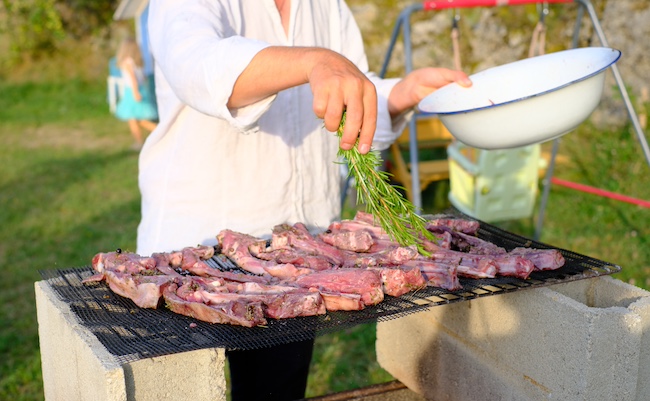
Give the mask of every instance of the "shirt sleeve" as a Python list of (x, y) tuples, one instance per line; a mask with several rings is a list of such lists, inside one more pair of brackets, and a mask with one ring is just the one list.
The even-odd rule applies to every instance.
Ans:
[(240, 22), (218, 2), (163, 0), (151, 1), (149, 15), (149, 25), (152, 54), (159, 68), (176, 96), (185, 104), (205, 114), (226, 120), (232, 125), (243, 131), (254, 129), (259, 119), (275, 98), (275, 94), (243, 108), (231, 110), (226, 106), (237, 78), (258, 52), (270, 45), (266, 42), (237, 36), (232, 27)]
[(371, 74), (369, 78), (375, 85), (378, 97), (378, 112), (377, 127), (373, 141), (373, 148), (380, 151), (388, 148), (402, 133), (413, 114), (412, 110), (406, 111), (395, 118), (391, 118), (388, 108), (388, 97), (395, 84), (400, 80), (399, 78), (383, 79)]

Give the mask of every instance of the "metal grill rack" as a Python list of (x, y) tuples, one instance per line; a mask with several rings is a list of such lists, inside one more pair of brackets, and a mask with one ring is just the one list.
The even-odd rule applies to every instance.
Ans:
[[(93, 274), (91, 266), (54, 270), (42, 271), (41, 276), (78, 318), (80, 323), (94, 334), (110, 353), (123, 363), (147, 358), (200, 349), (216, 347), (232, 350), (256, 349), (310, 339), (325, 334), (366, 323), (385, 321), (405, 316), (433, 307), (528, 289), (616, 273), (621, 267), (569, 251), (560, 249), (567, 263), (558, 270), (533, 272), (527, 280), (508, 277), (499, 277), (492, 279), (473, 279), (461, 278), (462, 290), (449, 291), (436, 287), (429, 287), (397, 297), (386, 296), (385, 300), (379, 304), (360, 311), (342, 312), (332, 312), (319, 316), (276, 320), (268, 318), (268, 326), (250, 328), (221, 324), (210, 324), (186, 316), (178, 315), (162, 307), (158, 309), (145, 309), (137, 307), (131, 300), (114, 294), (105, 283), (82, 284), (82, 280)], [(500, 229), (482, 222), (478, 237), (510, 250), (522, 246), (545, 249), (552, 247)], [(225, 270), (240, 269), (223, 255), (217, 254), (208, 262), (214, 267)]]

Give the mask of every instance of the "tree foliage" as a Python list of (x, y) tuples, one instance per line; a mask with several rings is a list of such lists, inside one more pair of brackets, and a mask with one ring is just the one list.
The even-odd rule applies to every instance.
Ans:
[(28, 56), (35, 57), (56, 51), (64, 39), (69, 38), (76, 40), (100, 33), (111, 23), (113, 13), (117, 5), (117, 0), (1, 0), (0, 7), (0, 15), (5, 14), (0, 19), (0, 31), (7, 39), (12, 57)]

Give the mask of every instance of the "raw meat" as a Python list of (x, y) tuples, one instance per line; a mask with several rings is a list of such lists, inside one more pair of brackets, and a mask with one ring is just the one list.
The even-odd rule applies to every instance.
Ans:
[(344, 262), (343, 267), (365, 267), (388, 266), (398, 266), (403, 265), (406, 261), (414, 259), (420, 255), (414, 247), (402, 247), (392, 243), (391, 247), (385, 247), (385, 249), (373, 253), (351, 254)]
[(310, 269), (297, 267), (290, 263), (279, 264), (273, 261), (262, 260), (255, 257), (251, 254), (249, 247), (259, 247), (259, 243), (260, 239), (249, 235), (228, 230), (223, 230), (216, 236), (222, 248), (222, 252), (240, 267), (245, 270), (258, 275), (267, 275), (280, 278), (288, 278), (311, 273)]
[(403, 295), (409, 292), (423, 288), (427, 285), (427, 281), (419, 268), (404, 266), (400, 266), (398, 267), (386, 267), (376, 268), (379, 270), (384, 294), (396, 297)]
[(122, 296), (132, 299), (136, 305), (145, 308), (157, 308), (164, 288), (168, 284), (174, 279), (174, 275), (166, 275), (159, 272), (156, 268), (155, 259), (148, 257), (144, 257), (131, 253), (119, 251), (107, 253), (97, 253), (90, 264), (97, 273), (83, 280), (83, 283), (88, 283), (105, 281), (113, 292)]
[(194, 290), (186, 283), (180, 286), (176, 283), (172, 283), (165, 288), (163, 294), (167, 307), (172, 311), (176, 313), (188, 316), (204, 321), (212, 323), (226, 323), (250, 327), (268, 324), (264, 316), (261, 302), (253, 302), (241, 299), (228, 301), (219, 303), (206, 303), (194, 298)]
[(306, 251), (292, 248), (276, 249), (275, 250), (266, 246), (266, 241), (256, 243), (249, 246), (249, 250), (254, 257), (268, 261), (273, 261), (279, 264), (291, 264), (297, 267), (302, 267), (317, 270), (324, 270), (332, 268), (333, 266), (327, 258), (319, 255), (314, 255)]
[(310, 234), (303, 223), (297, 223), (292, 226), (285, 224), (274, 226), (271, 242), (271, 249), (288, 249), (293, 248), (325, 257), (334, 265), (339, 266), (343, 264), (344, 258), (344, 253), (339, 249), (326, 243)]
[(324, 242), (340, 249), (356, 252), (368, 252), (375, 243), (371, 234), (371, 233), (365, 230), (340, 230), (336, 231), (328, 231), (317, 236)]
[(163, 298), (167, 307), (174, 312), (209, 322), (239, 325), (250, 327), (268, 324), (267, 319), (281, 319), (320, 315), (330, 311), (355, 311), (381, 303), (386, 295), (396, 297), (430, 286), (455, 291), (462, 288), (459, 276), (480, 279), (509, 276), (525, 279), (535, 270), (557, 269), (565, 263), (564, 258), (558, 250), (550, 249), (516, 248), (510, 251), (477, 237), (479, 222), (443, 216), (427, 221), (427, 229), (437, 237), (434, 241), (421, 239), (427, 254), (420, 254), (415, 246), (404, 247), (391, 240), (370, 214), (358, 211), (354, 219), (333, 222), (324, 233), (312, 235), (302, 223), (276, 225), (270, 241), (230, 230), (223, 230), (217, 234), (219, 258), (230, 260), (247, 273), (219, 270), (206, 261), (215, 256), (215, 247), (207, 246), (186, 247), (178, 251), (154, 253), (149, 257), (120, 251), (96, 254), (91, 262), (96, 274), (85, 279), (84, 283), (105, 281), (114, 293), (131, 299), (142, 308), (158, 308)]
[(435, 218), (430, 219), (427, 224), (427, 229), (431, 230), (430, 226), (444, 226), (449, 228), (454, 231), (463, 233), (471, 235), (476, 235), (481, 224), (477, 221), (464, 219), (444, 217), (439, 218)]
[[(378, 272), (370, 269), (340, 268), (315, 272), (311, 274), (298, 277), (295, 280), (295, 284), (302, 287), (315, 289), (330, 296), (338, 294), (356, 294), (361, 296), (361, 301), (364, 306), (379, 304), (384, 298), (380, 276)], [(330, 309), (326, 298), (326, 306), (329, 311)]]
[(507, 253), (505, 249), (496, 245), (495, 244), (481, 239), (475, 236), (469, 235), (462, 232), (456, 231), (446, 226), (437, 226), (428, 224), (427, 229), (437, 235), (448, 235), (450, 239), (450, 249), (451, 246), (460, 251), (468, 253), (484, 255), (501, 255)]
[(416, 268), (420, 270), (422, 275), (426, 281), (428, 286), (429, 285), (442, 288), (449, 290), (456, 290), (462, 288), (457, 273), (457, 265), (453, 264), (449, 264), (439, 263), (429, 259), (423, 258), (419, 258), (414, 260), (409, 261), (404, 264), (405, 267)]
[(536, 270), (552, 270), (557, 269), (563, 266), (565, 262), (563, 255), (557, 249), (537, 249), (520, 247), (514, 249), (509, 253), (512, 255), (517, 255), (529, 260), (534, 264)]

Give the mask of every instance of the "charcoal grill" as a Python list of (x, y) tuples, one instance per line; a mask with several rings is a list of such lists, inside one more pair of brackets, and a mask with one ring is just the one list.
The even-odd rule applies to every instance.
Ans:
[[(78, 318), (80, 323), (93, 333), (98, 339), (119, 362), (126, 363), (141, 359), (200, 349), (216, 347), (231, 350), (250, 350), (311, 339), (317, 336), (352, 327), (361, 324), (395, 319), (433, 307), (490, 296), (616, 273), (622, 270), (619, 266), (566, 250), (553, 247), (503, 230), (495, 226), (482, 222), (477, 236), (509, 250), (518, 247), (530, 247), (542, 249), (558, 249), (565, 258), (565, 265), (560, 269), (548, 271), (535, 271), (526, 280), (510, 277), (499, 277), (491, 279), (476, 279), (460, 278), (462, 289), (451, 291), (436, 287), (429, 287), (397, 297), (386, 296), (383, 302), (360, 311), (329, 312), (325, 315), (276, 320), (268, 318), (268, 326), (249, 328), (224, 324), (211, 324), (173, 313), (165, 308), (155, 309), (139, 308), (129, 299), (114, 294), (105, 283), (82, 284), (82, 280), (94, 273), (90, 266), (55, 270), (40, 271), (41, 276)], [(214, 267), (226, 270), (239, 269), (223, 255), (217, 254), (209, 262)]]

